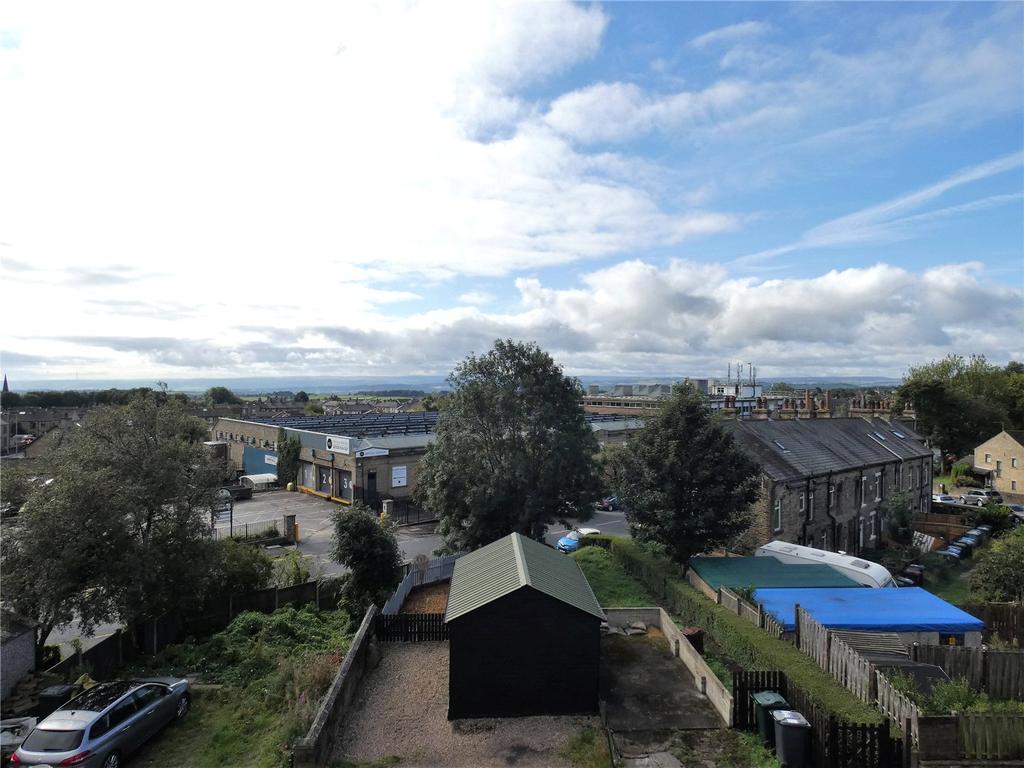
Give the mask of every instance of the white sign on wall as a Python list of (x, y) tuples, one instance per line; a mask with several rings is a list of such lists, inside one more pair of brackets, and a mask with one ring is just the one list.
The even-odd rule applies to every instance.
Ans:
[(277, 466), (278, 462), (278, 457), (271, 455), (265, 455), (265, 463), (272, 466)]
[(405, 487), (407, 484), (407, 470), (406, 466), (392, 466), (391, 488)]
[(325, 443), (326, 450), (338, 453), (350, 454), (350, 437), (328, 436), (327, 435)]

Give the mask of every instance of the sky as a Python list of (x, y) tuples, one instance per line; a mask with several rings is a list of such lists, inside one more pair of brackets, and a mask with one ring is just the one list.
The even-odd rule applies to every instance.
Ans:
[(572, 375), (724, 375), (730, 361), (754, 362), (761, 375), (902, 375), (907, 367), (950, 354), (983, 354), (996, 363), (1024, 356), (1024, 3), (316, 3), (8, 2), (0, 6), (0, 262), (3, 315), (0, 366), (14, 384), (23, 379), (436, 374), (505, 337), (538, 342)]

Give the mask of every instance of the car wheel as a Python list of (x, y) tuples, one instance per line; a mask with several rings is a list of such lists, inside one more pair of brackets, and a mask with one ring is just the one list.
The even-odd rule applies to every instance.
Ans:
[(190, 705), (189, 697), (186, 695), (179, 699), (176, 707), (175, 720), (180, 721), (187, 715)]
[(116, 751), (108, 755), (102, 764), (103, 768), (119, 768), (121, 764), (120, 761), (120, 754)]

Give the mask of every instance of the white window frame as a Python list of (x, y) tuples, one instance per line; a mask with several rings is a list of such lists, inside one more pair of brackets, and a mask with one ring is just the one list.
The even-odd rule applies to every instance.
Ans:
[(830, 484), (828, 488), (828, 506), (830, 510), (835, 508), (836, 485)]
[(799, 510), (801, 514), (805, 513), (806, 509), (806, 496), (807, 496), (806, 492), (800, 492), (800, 505)]
[(1011, 468), (1017, 468), (1018, 466), (1018, 461), (1016, 457), (1011, 457), (1010, 462), (1011, 460)]
[(991, 463), (991, 454), (985, 452), (984, 457), (984, 463), (989, 464)]
[(781, 499), (776, 499), (774, 503), (773, 512), (774, 519), (773, 520), (774, 532), (780, 532), (782, 529), (782, 504)]
[(879, 502), (882, 501), (882, 472), (875, 472), (875, 502)]
[(809, 496), (808, 511), (808, 520), (814, 521), (815, 517), (815, 492), (811, 491)]
[(862, 508), (867, 505), (866, 487), (867, 475), (861, 475), (860, 480), (860, 502)]
[(869, 541), (874, 541), (877, 537), (876, 530), (877, 520), (877, 516), (876, 511), (872, 510), (869, 514), (869, 522), (870, 534)]

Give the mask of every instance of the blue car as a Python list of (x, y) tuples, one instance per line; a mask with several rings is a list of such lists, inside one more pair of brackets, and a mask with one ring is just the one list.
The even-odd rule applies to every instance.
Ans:
[(580, 546), (580, 542), (585, 536), (593, 534), (600, 534), (600, 530), (595, 528), (575, 528), (564, 536), (560, 538), (556, 545), (556, 549), (565, 553), (571, 553), (576, 551)]

